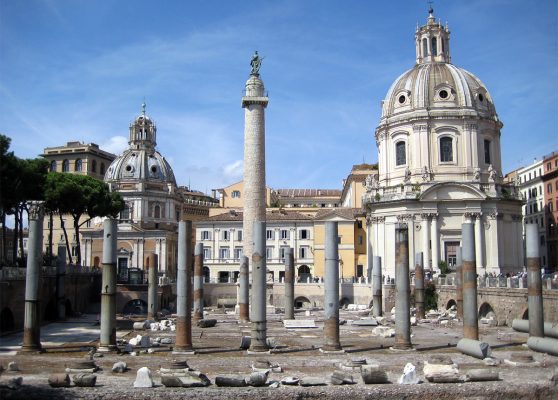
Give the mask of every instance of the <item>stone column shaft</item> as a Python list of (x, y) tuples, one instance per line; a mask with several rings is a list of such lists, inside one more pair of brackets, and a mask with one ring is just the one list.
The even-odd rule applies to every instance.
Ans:
[(395, 281), (396, 290), (395, 309), (396, 318), (395, 325), (395, 342), (393, 348), (399, 350), (406, 350), (412, 348), (410, 333), (410, 284), (409, 271), (408, 248), (408, 228), (397, 227), (395, 231), (395, 246), (396, 250)]
[(459, 320), (463, 320), (463, 271), (462, 250), (462, 246), (458, 246), (456, 253), (456, 278), (455, 282), (456, 286), (456, 300), (457, 316)]
[(462, 223), (462, 262), (463, 284), (463, 337), (469, 339), (478, 340), (478, 324), (477, 291), (477, 281), (474, 238), (474, 227), (472, 223)]
[(103, 245), (102, 266), (101, 311), (101, 318), (99, 351), (110, 352), (117, 350), (116, 337), (116, 291), (117, 273), (116, 266), (117, 254), (116, 250), (117, 246), (117, 221), (113, 219), (106, 219), (104, 222)]
[(253, 235), (254, 243), (252, 255), (252, 282), (251, 325), (251, 337), (250, 352), (262, 352), (268, 350), (267, 342), (266, 315), (266, 261), (265, 252), (266, 226), (266, 222), (255, 222), (253, 228)]
[(66, 250), (64, 244), (59, 244), (57, 252), (57, 260), (56, 264), (57, 270), (56, 280), (57, 288), (56, 290), (57, 294), (57, 320), (66, 320), (66, 302), (65, 287), (66, 265)]
[(242, 255), (241, 260), (239, 275), (239, 320), (242, 322), (249, 322), (249, 276), (248, 257)]
[(324, 344), (322, 348), (323, 351), (337, 351), (341, 350), (341, 346), (339, 338), (339, 265), (338, 242), (338, 223), (334, 221), (325, 221), (325, 278), (324, 282), (325, 290), (324, 313)]
[(376, 317), (383, 315), (382, 308), (382, 291), (383, 287), (382, 276), (381, 256), (373, 256), (372, 265), (372, 279), (373, 311), (373, 315)]
[(194, 322), (204, 318), (203, 311), (204, 306), (203, 289), (203, 243), (197, 243), (195, 248), (194, 259), (194, 312), (193, 316)]
[(432, 220), (432, 224), (431, 228), (432, 232), (431, 236), (432, 256), (432, 270), (438, 272), (440, 271), (439, 266), (440, 259), (439, 244), (439, 236), (438, 217), (433, 215)]
[(25, 352), (28, 351), (33, 352), (42, 350), (40, 339), (40, 303), (39, 290), (41, 277), (42, 257), (43, 227), (43, 206), (42, 202), (31, 202), (29, 210), (29, 232), (27, 262), (25, 294), (25, 305), (23, 342), (21, 351)]
[(428, 217), (423, 215), (421, 224), (422, 238), (423, 257), (424, 269), (427, 270), (432, 270), (430, 266), (430, 237), (429, 239), (430, 227)]
[(192, 308), (191, 283), (191, 254), (192, 232), (192, 221), (179, 221), (178, 244), (178, 256), (177, 261), (178, 265), (177, 274), (177, 308), (175, 353), (188, 353), (193, 351), (192, 340), (191, 312)]
[(525, 224), (526, 242), (527, 269), (528, 291), (529, 336), (544, 337), (543, 301), (542, 284), (540, 261), (540, 253), (538, 241), (538, 224)]
[(485, 271), (485, 267), (483, 263), (483, 258), (484, 240), (482, 219), (482, 215), (479, 213), (475, 219), (475, 243), (476, 265), (477, 272), (480, 276), (484, 276)]
[(148, 275), (148, 312), (147, 319), (153, 320), (157, 320), (158, 303), (157, 299), (158, 279), (158, 257), (156, 253), (152, 253), (151, 256), (152, 262), (149, 268)]
[(285, 250), (285, 312), (284, 319), (295, 319), (294, 312), (294, 258), (293, 249), (294, 248), (290, 247)]
[(425, 319), (424, 284), (424, 275), (423, 256), (423, 252), (417, 252), (415, 256), (415, 296), (416, 318), (419, 319)]

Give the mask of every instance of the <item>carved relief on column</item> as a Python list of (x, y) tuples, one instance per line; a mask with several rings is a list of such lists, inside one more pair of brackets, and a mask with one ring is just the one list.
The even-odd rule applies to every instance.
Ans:
[(42, 201), (30, 201), (32, 202), (28, 202), (28, 214), (29, 220), (36, 220), (43, 219), (44, 211), (44, 202)]

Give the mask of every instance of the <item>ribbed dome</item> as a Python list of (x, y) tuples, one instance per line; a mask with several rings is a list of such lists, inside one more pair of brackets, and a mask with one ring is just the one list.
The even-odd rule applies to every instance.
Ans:
[(142, 113), (130, 124), (129, 131), (129, 148), (120, 156), (113, 161), (106, 172), (104, 180), (108, 183), (120, 181), (155, 181), (168, 183), (176, 188), (176, 181), (171, 166), (159, 152), (155, 150), (156, 142), (156, 133), (157, 129), (155, 124), (145, 113), (145, 102), (142, 106)]
[(483, 118), (498, 119), (491, 96), (482, 82), (470, 72), (449, 63), (439, 62), (417, 64), (397, 78), (390, 88), (382, 105), (382, 118), (388, 118), (392, 116), (424, 109), (431, 116), (439, 115), (444, 117), (461, 116), (477, 116)]
[(138, 180), (157, 181), (171, 184), (176, 187), (176, 180), (171, 166), (159, 152), (154, 150), (150, 151), (142, 149), (128, 149), (120, 156), (115, 159), (108, 168), (104, 179), (106, 182)]

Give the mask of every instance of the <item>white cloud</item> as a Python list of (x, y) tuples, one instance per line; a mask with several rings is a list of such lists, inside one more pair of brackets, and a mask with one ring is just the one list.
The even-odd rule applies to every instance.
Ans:
[(123, 136), (113, 136), (99, 146), (104, 150), (119, 156), (128, 146), (128, 139)]
[(237, 160), (232, 163), (228, 164), (223, 167), (223, 174), (224, 174), (226, 178), (228, 178), (232, 180), (241, 179), (243, 175), (243, 160)]

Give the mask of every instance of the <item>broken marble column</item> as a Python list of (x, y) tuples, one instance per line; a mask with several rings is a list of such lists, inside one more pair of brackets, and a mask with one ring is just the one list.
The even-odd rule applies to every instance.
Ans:
[(137, 370), (136, 380), (134, 382), (134, 387), (139, 388), (150, 388), (154, 386), (152, 377), (151, 376), (151, 372), (148, 367), (143, 367)]
[(253, 226), (253, 232), (252, 267), (252, 287), (251, 310), (251, 337), (250, 352), (259, 352), (268, 351), (267, 338), (267, 323), (266, 318), (267, 314), (266, 305), (266, 293), (267, 291), (266, 278), (267, 273), (266, 268), (266, 225), (265, 221), (256, 221)]
[(456, 251), (456, 277), (455, 281), (456, 291), (456, 300), (457, 318), (462, 321), (463, 317), (463, 279), (462, 256), (462, 248), (463, 247), (459, 246)]
[(336, 351), (342, 351), (339, 335), (339, 265), (338, 242), (338, 223), (334, 221), (325, 221), (325, 276), (324, 285), (325, 289), (324, 310), (324, 344), (321, 349), (323, 352)]
[(424, 277), (423, 256), (423, 252), (417, 252), (415, 256), (415, 296), (416, 318), (419, 319), (425, 319), (424, 291)]
[(103, 240), (102, 271), (101, 306), (101, 314), (100, 339), (98, 351), (104, 352), (117, 351), (116, 334), (116, 259), (117, 237), (117, 220), (108, 218), (104, 222)]
[(462, 262), (463, 284), (463, 337), (469, 339), (478, 340), (478, 326), (477, 303), (477, 283), (474, 229), (473, 223), (462, 223)]
[(42, 347), (40, 341), (40, 307), (39, 286), (41, 277), (42, 257), (43, 225), (43, 219), (44, 209), (43, 202), (35, 201), (29, 203), (28, 218), (29, 216), (29, 231), (25, 295), (25, 304), (24, 325), (23, 342), (21, 351), (41, 351)]
[(288, 247), (285, 251), (285, 312), (284, 319), (295, 319), (294, 312), (294, 256), (292, 247)]
[(204, 318), (203, 311), (204, 306), (203, 291), (203, 243), (197, 243), (195, 247), (194, 258), (194, 289), (193, 296), (194, 300), (193, 309), (193, 320), (198, 321)]
[(158, 279), (158, 255), (153, 252), (150, 256), (152, 263), (149, 267), (148, 276), (148, 307), (147, 320), (157, 320), (158, 303), (157, 299)]
[(248, 257), (242, 255), (241, 260), (239, 275), (239, 318), (240, 322), (249, 322), (249, 272)]
[(376, 317), (382, 316), (383, 312), (382, 311), (382, 277), (381, 256), (373, 256), (372, 263), (372, 279), (373, 289), (372, 287), (373, 295), (373, 316)]
[(528, 303), (529, 333), (530, 337), (544, 337), (543, 301), (542, 290), (542, 282), (540, 266), (540, 252), (539, 247), (538, 224), (525, 224), (526, 244), (527, 277), (528, 285)]
[(174, 353), (190, 353), (193, 351), (192, 342), (192, 329), (191, 322), (192, 296), (190, 296), (191, 288), (191, 251), (192, 225), (192, 221), (180, 221), (179, 225), (178, 240), (177, 297), (176, 339)]
[(407, 350), (412, 348), (411, 340), (410, 305), (410, 288), (409, 267), (408, 244), (408, 230), (406, 226), (398, 226), (395, 230), (395, 284), (396, 295), (395, 304), (395, 342), (392, 349), (399, 350)]
[(56, 275), (56, 286), (57, 308), (57, 320), (66, 320), (66, 302), (65, 287), (66, 265), (66, 246), (62, 243), (58, 245), (56, 266), (57, 270)]
[(416, 375), (416, 367), (411, 363), (407, 363), (401, 376), (398, 381), (399, 384), (415, 384), (419, 383), (419, 379)]

